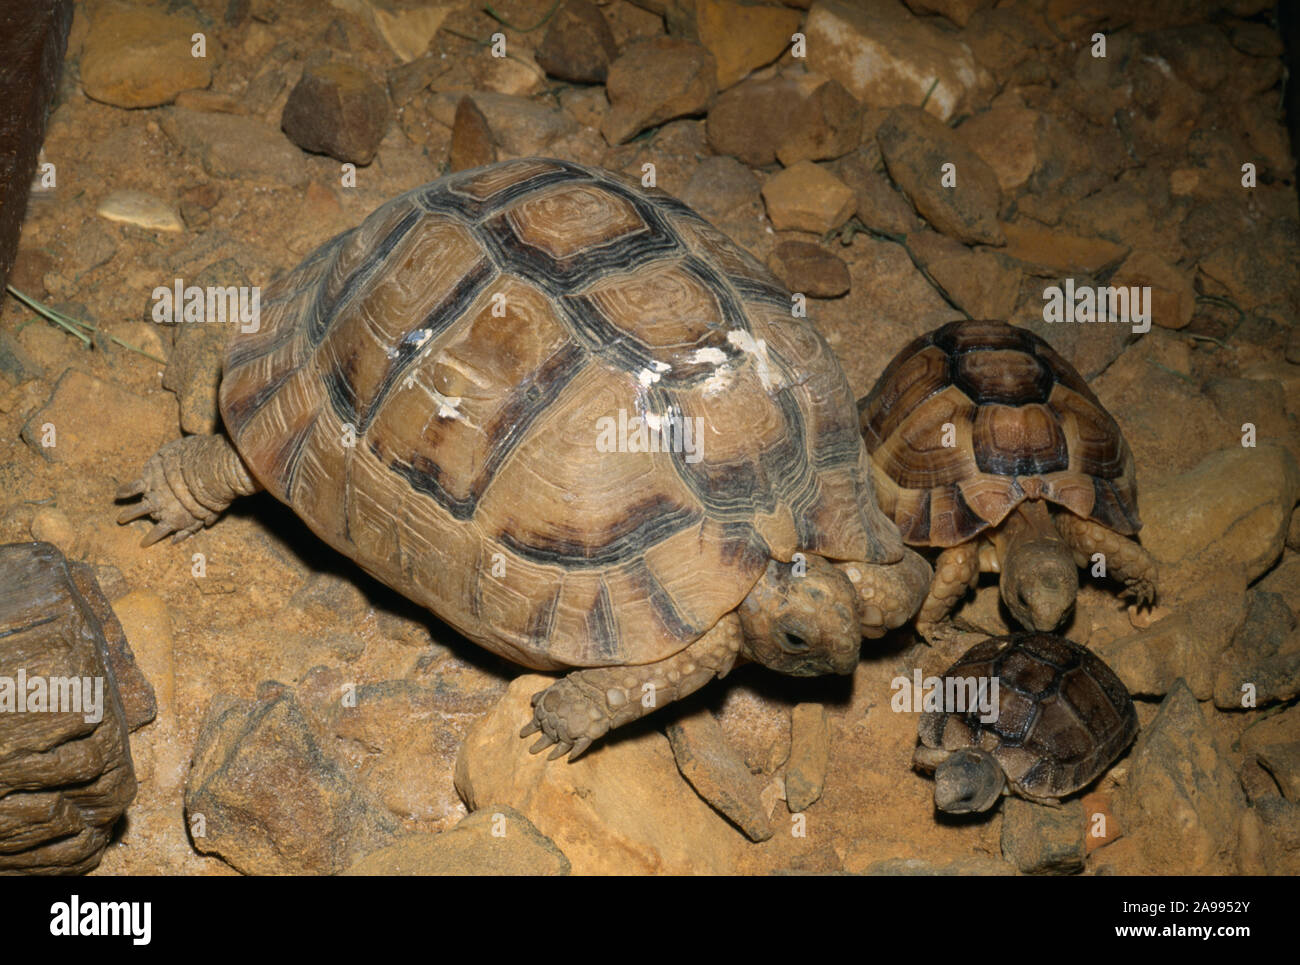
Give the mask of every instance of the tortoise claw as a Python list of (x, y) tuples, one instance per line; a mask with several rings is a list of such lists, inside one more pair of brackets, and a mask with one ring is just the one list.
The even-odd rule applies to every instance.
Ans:
[(123, 484), (117, 489), (115, 497), (118, 500), (130, 499), (144, 494), (147, 488), (146, 482), (142, 479), (137, 479), (132, 482)]
[[(125, 524), (150, 515), (151, 509), (147, 503), (142, 503), (126, 508), (117, 516), (117, 524)], [(117, 499), (130, 498), (122, 494), (122, 490), (119, 489)]]
[(564, 743), (558, 743), (554, 750), (550, 754), (547, 759), (549, 761), (553, 761), (563, 756), (569, 752), (571, 745)]
[(591, 739), (584, 737), (575, 742), (569, 757), (569, 762), (571, 763), (576, 760), (588, 750), (593, 743)]
[(535, 754), (547, 748), (552, 744), (556, 743), (556, 739), (548, 734), (543, 733), (534, 744), (530, 747), (529, 752)]
[(541, 729), (539, 724), (534, 720), (521, 729), (519, 733), (519, 738), (526, 738), (537, 732)]

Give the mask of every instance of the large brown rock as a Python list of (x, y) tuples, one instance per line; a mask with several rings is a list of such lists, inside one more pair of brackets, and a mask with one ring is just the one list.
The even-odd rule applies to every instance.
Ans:
[(372, 160), (387, 129), (391, 112), (385, 86), (366, 72), (350, 64), (331, 62), (306, 69), (286, 102), (281, 119), (281, 125), (287, 136), (304, 151), (326, 154), (341, 161), (364, 165)]
[(118, 696), (111, 655), (97, 613), (112, 613), (93, 579), (77, 578), (56, 546), (40, 542), (0, 546), (0, 872), (80, 874), (98, 866), (113, 827), (136, 795), (136, 782), (127, 734), (127, 721)]
[(695, 0), (696, 33), (700, 42), (713, 56), (716, 63), (718, 90), (724, 90), (740, 81), (753, 70), (776, 60), (791, 42), (792, 34), (797, 31), (802, 16), (796, 11), (778, 5), (730, 0)]
[(811, 8), (805, 24), (810, 69), (835, 78), (861, 102), (871, 107), (921, 106), (944, 122), (979, 103), (991, 82), (985, 70), (978, 66), (969, 48), (954, 35), (916, 18), (895, 0), (878, 0), (866, 5), (837, 0), (818, 0)]
[(1300, 469), (1287, 449), (1270, 445), (1248, 448), (1239, 446), (1213, 453), (1191, 471), (1151, 484), (1142, 497), (1143, 543), (1160, 562), (1170, 564), (1199, 559), (1219, 569), (1235, 565), (1243, 566), (1249, 581), (1258, 578), (1277, 560), (1283, 549), (1291, 514), (1300, 493)]
[(565, 0), (549, 21), (546, 32), (536, 54), (537, 63), (550, 75), (576, 83), (602, 83), (606, 80), (610, 65), (617, 55), (617, 48), (613, 34), (599, 7), (587, 0)]
[(190, 16), (169, 13), (157, 8), (124, 4), (109, 4), (96, 11), (81, 52), (80, 73), (83, 89), (88, 97), (117, 107), (130, 108), (156, 107), (172, 102), (180, 91), (207, 87), (211, 80), (211, 65), (219, 47), (209, 36), (204, 58), (194, 56), (192, 35), (202, 32), (200, 24)]
[(1173, 686), (1153, 721), (1144, 728), (1129, 758), (1129, 777), (1118, 802), (1120, 815), (1150, 867), (1173, 874), (1212, 874), (1235, 873), (1238, 869), (1234, 854), (1245, 800), (1232, 768), (1221, 754), (1214, 733), (1191, 691), (1180, 681)]
[(748, 80), (721, 94), (709, 108), (706, 126), (709, 145), (715, 154), (732, 156), (752, 167), (762, 167), (776, 162), (778, 149), (799, 123), (798, 118), (807, 94), (796, 81), (783, 77)]
[(763, 185), (762, 194), (766, 204), (768, 216), (777, 230), (793, 230), (823, 234), (840, 226), (854, 213), (856, 201), (853, 191), (829, 171), (809, 161), (803, 161), (771, 178)]
[(820, 86), (800, 105), (791, 129), (778, 147), (777, 156), (783, 166), (789, 167), (803, 160), (820, 161), (841, 157), (858, 147), (862, 130), (862, 112), (859, 104), (837, 81), (831, 80)]
[(220, 179), (232, 178), (267, 182), (280, 186), (302, 186), (308, 179), (304, 156), (275, 129), (255, 118), (235, 115), (207, 113), (173, 108), (164, 113), (159, 122), (165, 133), (211, 175)]
[(659, 37), (640, 40), (628, 45), (610, 67), (605, 89), (612, 107), (602, 123), (601, 132), (611, 145), (621, 144), (646, 129), (673, 119), (702, 113), (716, 90), (716, 67), (712, 56), (700, 45), (672, 38)]
[(469, 731), (456, 764), (456, 787), (467, 806), (476, 811), (492, 804), (504, 804), (521, 812), (567, 856), (575, 874), (723, 874), (733, 869), (746, 840), (692, 790), (679, 775), (670, 746), (662, 734), (652, 731), (620, 735), (593, 748), (576, 762), (546, 761), (547, 754), (529, 754), (531, 741), (519, 738), (519, 729), (532, 717), (531, 696), (554, 681), (540, 675), (524, 675), (513, 681), (503, 699)]
[[(876, 133), (890, 175), (925, 219), (937, 230), (965, 243), (1004, 244), (1006, 240), (997, 219), (1000, 202), (1000, 191), (996, 175), (950, 128), (923, 110), (909, 107), (894, 109)], [(945, 186), (945, 167), (949, 164), (955, 166), (955, 185)]]
[(364, 855), (392, 843), (400, 827), (395, 819), (375, 806), (319, 744), (295, 695), (278, 683), (261, 684), (255, 701), (219, 694), (209, 705), (194, 751), (194, 762), (185, 790), (186, 819), (197, 850), (217, 855), (247, 874), (332, 874), (344, 870)]
[(680, 772), (700, 796), (735, 824), (753, 841), (769, 840), (774, 832), (763, 806), (759, 785), (737, 752), (727, 741), (717, 720), (710, 711), (704, 709), (674, 721), (665, 730)]

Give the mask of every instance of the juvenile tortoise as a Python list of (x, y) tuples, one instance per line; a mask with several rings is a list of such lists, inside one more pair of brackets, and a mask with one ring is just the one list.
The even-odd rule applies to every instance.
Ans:
[(324, 541), (485, 648), (532, 669), (577, 669), (534, 697), (536, 746), (575, 757), (606, 732), (695, 690), (745, 657), (791, 675), (852, 672), (861, 642), (910, 620), (924, 595), (931, 571), (874, 504), (851, 391), (831, 349), (809, 324), (791, 317), (789, 296), (763, 267), (678, 200), (641, 191), (610, 172), (534, 157), (456, 173), (402, 195), (318, 250), (265, 293), (260, 331), (232, 336), (225, 359), (219, 401), (228, 436), (188, 437), (166, 444), (118, 498), (144, 497), (120, 521), (151, 515), (157, 522), (145, 540), (196, 533), (237, 497), (264, 488), (294, 509)]
[(956, 321), (916, 339), (895, 356), (870, 393), (859, 402), (861, 428), (871, 458), (877, 499), (910, 545), (940, 547), (933, 584), (917, 618), (924, 633), (945, 617), (983, 572), (1000, 573), (1000, 595), (1014, 618), (1024, 627), (1048, 632), (1060, 626), (1073, 608), (1078, 588), (1077, 567), (1089, 566), (1095, 553), (1103, 554), (1108, 575), (1121, 581), (1138, 604), (1151, 604), (1156, 594), (1157, 567), (1153, 557), (1131, 538), (1140, 528), (1133, 457), (1120, 429), (1077, 371), (1035, 333), (998, 321)]
[(1060, 636), (1037, 632), (1024, 632), (982, 641), (945, 672), (943, 676), (998, 680), (996, 719), (985, 724), (978, 709), (927, 711), (920, 718), (914, 764), (919, 770), (935, 773), (935, 807), (950, 814), (986, 811), (1006, 792), (1049, 805), (1091, 783), (1131, 744), (1138, 731), (1136, 712), (1129, 693), (1114, 672), (1087, 648)]

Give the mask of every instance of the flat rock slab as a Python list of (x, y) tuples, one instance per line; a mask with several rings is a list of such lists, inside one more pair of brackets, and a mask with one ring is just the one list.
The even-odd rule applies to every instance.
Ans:
[(1003, 857), (1025, 874), (1072, 875), (1083, 870), (1086, 856), (1086, 824), (1083, 804), (1077, 799), (1067, 802), (1062, 807), (1051, 807), (1016, 798), (1008, 798), (1003, 805), (1001, 844)]
[(29, 418), (22, 431), (22, 438), (35, 452), (54, 463), (84, 466), (97, 463), (123, 474), (133, 472), (167, 440), (175, 436), (177, 423), (174, 404), (169, 394), (160, 392), (152, 399), (141, 397), (114, 383), (75, 369), (69, 369), (59, 378), (48, 401)]
[(184, 798), (187, 823), (199, 852), (215, 854), (246, 874), (337, 874), (364, 856), (392, 843), (400, 828), (396, 819), (376, 806), (319, 743), (295, 694), (275, 682), (261, 684), (255, 701), (220, 694), (211, 701), (196, 744)]
[(479, 875), (556, 876), (570, 874), (569, 861), (549, 838), (539, 832), (525, 816), (506, 806), (490, 805), (467, 816), (453, 828), (440, 834), (418, 834), (400, 838), (393, 844), (370, 854), (347, 870), (344, 875)]
[(162, 129), (185, 153), (191, 155), (213, 178), (236, 178), (274, 184), (287, 187), (298, 187), (307, 184), (308, 172), (304, 157), (281, 133), (256, 118), (228, 114), (210, 113), (172, 108), (159, 119)]
[(805, 810), (819, 799), (823, 792), (828, 769), (830, 746), (829, 720), (824, 704), (803, 703), (796, 706), (791, 713), (791, 748), (785, 775), (786, 802), (792, 814)]
[(25, 212), (28, 191), (34, 175), (39, 151), (44, 139), (47, 116), (60, 74), (74, 6), (70, 0), (0, 0), (0, 89), (5, 95), (0, 100), (0, 296), (16, 256), (18, 236)]
[(680, 773), (702, 797), (735, 824), (753, 841), (767, 841), (774, 833), (762, 801), (760, 787), (739, 755), (729, 743), (715, 717), (708, 710), (702, 710), (676, 721), (665, 729)]
[(547, 754), (529, 754), (533, 738), (521, 739), (518, 732), (532, 717), (531, 696), (553, 683), (553, 678), (530, 674), (515, 679), (500, 702), (469, 730), (456, 764), (456, 788), (470, 810), (506, 805), (520, 811), (565, 853), (575, 874), (732, 874), (747, 844), (736, 831), (680, 778), (668, 741), (654, 730), (612, 734), (576, 761), (547, 761)]

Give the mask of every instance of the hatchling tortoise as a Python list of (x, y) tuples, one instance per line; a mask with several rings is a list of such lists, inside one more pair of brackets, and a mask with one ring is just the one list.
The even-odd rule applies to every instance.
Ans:
[(998, 678), (996, 718), (985, 723), (978, 708), (926, 712), (921, 716), (914, 764), (919, 770), (935, 773), (935, 807), (950, 814), (986, 811), (1006, 792), (1047, 805), (1089, 785), (1131, 744), (1138, 731), (1136, 712), (1129, 694), (1115, 673), (1087, 648), (1060, 636), (1037, 632), (1022, 632), (979, 642), (942, 675), (944, 679), (957, 677), (989, 681)]
[(980, 571), (1000, 573), (1000, 595), (1011, 614), (1025, 629), (1055, 630), (1072, 611), (1078, 588), (1077, 567), (1089, 566), (1095, 553), (1103, 554), (1108, 575), (1122, 582), (1138, 604), (1151, 604), (1156, 594), (1157, 567), (1153, 557), (1131, 538), (1140, 528), (1133, 457), (1120, 429), (1077, 371), (1035, 333), (998, 321), (956, 321), (914, 340), (893, 359), (868, 395), (859, 402), (860, 425), (871, 458), (877, 499), (910, 545), (940, 547), (932, 585), (918, 616), (918, 629), (927, 634), (977, 582)]
[(264, 488), (294, 509), (324, 541), (485, 648), (532, 669), (578, 668), (534, 697), (536, 746), (576, 757), (601, 735), (726, 674), (740, 656), (792, 675), (852, 672), (863, 636), (876, 637), (912, 618), (924, 595), (931, 571), (875, 506), (850, 390), (831, 349), (809, 324), (791, 317), (789, 296), (763, 267), (678, 200), (641, 190), (609, 172), (536, 157), (460, 172), (403, 194), (319, 249), (265, 292), (260, 330), (232, 335), (224, 361), (219, 403), (228, 436), (190, 436), (165, 445), (118, 498), (144, 497), (120, 521), (149, 516), (158, 521), (145, 540), (196, 533), (238, 496)]

